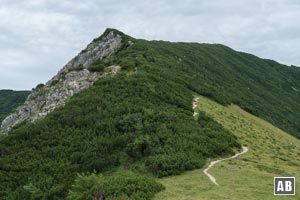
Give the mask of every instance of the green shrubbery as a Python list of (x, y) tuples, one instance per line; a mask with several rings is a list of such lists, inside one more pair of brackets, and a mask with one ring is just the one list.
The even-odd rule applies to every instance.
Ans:
[(132, 63), (137, 58), (139, 62), (139, 68), (147, 71), (158, 76), (163, 76), (181, 83), (196, 93), (206, 96), (224, 105), (235, 104), (252, 113), (270, 122), (293, 135), (298, 136), (300, 132), (299, 123), (300, 125), (300, 107), (298, 106), (300, 97), (300, 92), (295, 91), (293, 88), (300, 88), (300, 69), (296, 67), (289, 67), (270, 60), (261, 59), (252, 55), (235, 51), (225, 46), (217, 44), (175, 43), (156, 41), (134, 40), (134, 44), (124, 51), (120, 51), (116, 57), (121, 58), (130, 58)]
[(45, 85), (42, 83), (38, 84), (33, 90), (38, 90), (44, 87)]
[[(194, 169), (203, 166), (207, 157), (215, 156), (219, 143), (210, 144), (220, 139), (214, 137), (210, 138), (205, 131), (192, 116), (192, 92), (183, 85), (171, 80), (140, 71), (140, 72), (129, 76), (121, 74), (97, 81), (94, 86), (72, 97), (67, 104), (51, 113), (43, 120), (33, 124), (26, 124), (12, 131), (7, 137), (1, 138), (0, 147), (0, 181), (5, 183), (0, 186), (1, 196), (9, 194), (13, 196), (28, 195), (29, 189), (35, 193), (30, 193), (32, 200), (34, 195), (41, 193), (43, 198), (64, 198), (66, 190), (73, 181), (76, 173), (97, 171), (102, 172), (117, 166), (131, 166), (137, 162), (144, 163), (142, 171), (147, 171), (159, 177), (180, 173), (186, 170)], [(220, 138), (224, 136), (222, 140), (222, 151), (219, 155), (232, 152), (232, 148), (238, 146), (233, 135), (218, 127), (218, 133)], [(45, 175), (52, 181), (48, 184), (43, 182)], [(1, 174), (10, 174), (8, 181), (6, 177)], [(5, 189), (9, 187), (12, 191)], [(18, 149), (22, 149), (21, 153)]]
[(54, 86), (59, 83), (59, 82), (60, 81), (55, 79), (51, 81), (50, 84), (51, 87)]
[(99, 60), (101, 59), (97, 60), (89, 65), (87, 68), (89, 71), (94, 72), (103, 72), (105, 67), (105, 62), (104, 64), (103, 60)]
[(28, 91), (20, 91), (4, 90), (0, 90), (0, 125), (4, 118), (12, 112), (14, 111), (14, 109), (25, 101), (30, 92)]
[(84, 66), (81, 64), (77, 66), (74, 70), (76, 71), (80, 71), (84, 69)]
[[(225, 129), (219, 124), (202, 112), (200, 111), (198, 121), (200, 128), (195, 132), (189, 132), (185, 137), (179, 133), (176, 135), (168, 136), (173, 139), (168, 139), (170, 144), (176, 144), (176, 146), (165, 145), (164, 151), (157, 154), (149, 157), (146, 161), (146, 167), (154, 174), (160, 177), (179, 174), (185, 171), (200, 168), (206, 163), (206, 157), (215, 157), (232, 153), (231, 147), (235, 147), (240, 148), (240, 145), (236, 142), (236, 138), (227, 130)], [(185, 131), (189, 131), (189, 127), (182, 125), (184, 128), (185, 126)]]
[(122, 171), (120, 172), (114, 173), (111, 175), (98, 175), (94, 174), (86, 175), (78, 175), (67, 197), (68, 200), (90, 200), (93, 196), (97, 195), (104, 195), (107, 200), (122, 200), (126, 199), (135, 200), (148, 200), (152, 198), (154, 194), (164, 189), (164, 186), (157, 182), (153, 179), (126, 171)]
[(106, 67), (107, 67), (114, 64), (114, 61), (112, 56), (111, 58), (107, 58), (99, 59), (90, 64), (87, 68), (89, 71), (94, 72), (104, 72), (105, 68)]
[(148, 159), (147, 158), (146, 164), (147, 168), (154, 174), (159, 177), (163, 177), (172, 175), (176, 175), (180, 174), (185, 171), (200, 168), (206, 163), (206, 159), (200, 154), (198, 155), (193, 152), (192, 153), (186, 152), (176, 152), (178, 153), (172, 152), (174, 153), (167, 153), (155, 156), (153, 156)]

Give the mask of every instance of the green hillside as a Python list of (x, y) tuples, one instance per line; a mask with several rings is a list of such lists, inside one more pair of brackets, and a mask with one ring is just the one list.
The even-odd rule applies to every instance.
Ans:
[(225, 155), (232, 153), (232, 147), (240, 147), (231, 133), (212, 120), (207, 125), (201, 126), (193, 119), (191, 106), (192, 96), (189, 90), (174, 82), (142, 72), (127, 76), (122, 75), (100, 80), (91, 88), (82, 92), (71, 99), (66, 106), (59, 109), (47, 116), (47, 118), (34, 124), (27, 124), (12, 131), (8, 135), (0, 140), (0, 179), (1, 183), (0, 190), (2, 196), (9, 196), (13, 199), (32, 199), (36, 196), (40, 198), (64, 198), (73, 181), (77, 172), (103, 172), (108, 171), (115, 167), (123, 166), (136, 172), (149, 173), (159, 177), (182, 173), (184, 171), (202, 167), (206, 163), (206, 158)]
[(23, 103), (29, 94), (31, 92), (27, 91), (22, 91), (4, 90), (0, 90), (0, 122), (9, 114), (14, 111), (15, 108)]
[(219, 186), (213, 185), (204, 174), (202, 169), (187, 172), (182, 175), (159, 179), (159, 182), (165, 185), (166, 189), (155, 197), (155, 200), (173, 200), (178, 199), (201, 200), (217, 200), (221, 199), (242, 200), (253, 200), (262, 199), (266, 200), (283, 199), (299, 199), (300, 195), (299, 190), (296, 192), (296, 196), (273, 196), (273, 178), (276, 176), (296, 176), (296, 191), (299, 186), (297, 186), (300, 175), (300, 144), (299, 140), (293, 137), (269, 123), (248, 113), (234, 105), (225, 107), (215, 102), (204, 97), (201, 97), (197, 108), (203, 111), (221, 124), (226, 128), (231, 131), (238, 137), (238, 141), (249, 148), (248, 152), (240, 157), (231, 160), (223, 161), (214, 166), (210, 171), (217, 179)]
[[(91, 71), (104, 72), (109, 65), (119, 65), (123, 68), (117, 75), (98, 80), (93, 86), (75, 95), (63, 106), (51, 113), (44, 119), (33, 124), (24, 124), (13, 130), (7, 135), (0, 138), (0, 199), (91, 199), (93, 195), (107, 194), (108, 199), (150, 199), (158, 192), (165, 188), (152, 177), (159, 178), (183, 173), (187, 171), (203, 167), (210, 158), (230, 156), (239, 149), (244, 142), (235, 136), (235, 132), (218, 120), (204, 114), (196, 121), (193, 116), (192, 102), (195, 93), (206, 96), (224, 105), (234, 103), (280, 127), (296, 137), (299, 133), (299, 96), (300, 80), (296, 79), (300, 72), (298, 68), (281, 65), (273, 61), (260, 59), (254, 56), (237, 52), (225, 46), (204, 44), (138, 40), (125, 35), (117, 30), (108, 29), (104, 34), (111, 31), (122, 36), (123, 45), (119, 51), (110, 57), (98, 60), (87, 67)], [(94, 40), (101, 40), (102, 36)], [(287, 165), (288, 161), (281, 161)]]

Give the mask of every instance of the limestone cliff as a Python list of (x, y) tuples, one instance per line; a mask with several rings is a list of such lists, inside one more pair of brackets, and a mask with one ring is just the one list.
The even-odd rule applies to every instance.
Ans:
[(109, 57), (118, 51), (122, 45), (122, 36), (117, 32), (113, 30), (108, 30), (100, 38), (96, 39), (91, 43), (85, 49), (69, 62), (49, 81), (45, 85), (41, 84), (34, 89), (28, 97), (24, 104), (16, 109), (16, 111), (4, 119), (1, 125), (0, 134), (4, 134), (10, 131), (14, 127), (24, 122), (34, 122), (45, 117), (50, 112), (60, 106), (64, 105), (68, 99), (78, 92), (91, 86), (98, 78), (103, 78), (120, 70), (120, 66), (113, 65), (106, 68), (105, 72), (92, 72), (88, 70), (88, 66), (95, 61), (101, 59)]

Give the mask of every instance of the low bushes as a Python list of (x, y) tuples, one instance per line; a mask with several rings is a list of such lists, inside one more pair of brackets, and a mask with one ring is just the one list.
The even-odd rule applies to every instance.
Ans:
[(90, 200), (94, 196), (105, 196), (107, 200), (123, 200), (127, 199), (134, 200), (148, 200), (152, 198), (154, 194), (164, 189), (163, 185), (148, 177), (137, 174), (127, 171), (120, 171), (109, 175), (98, 175), (94, 174), (86, 175), (78, 175), (72, 188), (68, 195), (67, 200)]

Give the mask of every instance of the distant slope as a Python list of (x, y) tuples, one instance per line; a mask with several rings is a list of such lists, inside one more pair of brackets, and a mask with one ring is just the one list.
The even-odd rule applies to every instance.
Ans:
[(281, 128), (294, 136), (299, 136), (300, 132), (300, 68), (286, 66), (270, 60), (262, 59), (252, 55), (235, 51), (228, 47), (217, 44), (175, 43), (159, 41), (151, 41), (137, 40), (135, 45), (125, 51), (120, 52), (120, 56), (126, 57), (125, 61), (133, 63), (141, 69), (153, 74), (175, 80), (196, 92), (209, 97), (225, 105), (233, 103)]
[[(199, 101), (198, 108), (206, 113), (236, 135), (240, 143), (248, 147), (249, 151), (245, 154), (232, 160), (224, 161), (214, 166), (210, 171), (218, 180), (219, 186), (215, 186), (204, 173), (202, 169), (187, 172), (183, 175), (160, 179), (157, 180), (166, 186), (166, 190), (160, 193), (156, 196), (155, 200), (175, 200), (179, 199), (202, 200), (236, 199), (241, 200), (256, 200), (258, 199), (271, 200), (275, 199), (273, 193), (273, 176), (295, 176), (297, 181), (300, 177), (300, 172), (299, 168), (300, 164), (300, 141), (267, 122), (248, 113), (236, 106), (231, 106), (225, 107), (207, 98), (201, 97)], [(299, 199), (300, 195), (297, 191), (295, 197), (281, 196), (280, 199)]]
[(1, 125), (1, 121), (9, 114), (14, 111), (15, 108), (23, 103), (29, 94), (31, 92), (27, 91), (22, 91), (4, 90), (0, 90), (0, 123)]

